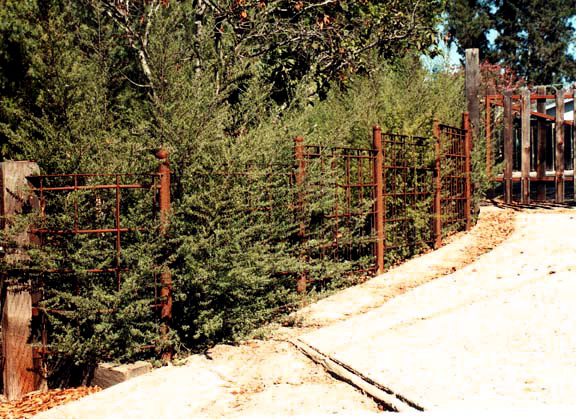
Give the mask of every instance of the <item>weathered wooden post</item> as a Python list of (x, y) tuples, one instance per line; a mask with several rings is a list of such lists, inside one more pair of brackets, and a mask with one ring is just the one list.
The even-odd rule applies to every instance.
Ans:
[[(165, 150), (160, 150), (156, 153), (156, 157), (161, 161), (158, 170), (159, 180), (160, 184), (159, 191), (159, 204), (161, 228), (161, 235), (167, 235), (168, 219), (170, 211), (170, 169), (168, 157), (168, 152)], [(161, 273), (161, 333), (165, 342), (168, 338), (168, 334), (172, 318), (172, 280), (171, 273), (168, 267), (164, 267)], [(162, 358), (166, 361), (172, 360), (173, 350), (170, 345), (166, 345), (163, 349)]]
[[(546, 201), (546, 183), (542, 180), (546, 174), (546, 160), (545, 156), (546, 152), (546, 122), (544, 118), (539, 117), (537, 120), (537, 134), (536, 167), (536, 174), (538, 179), (537, 188), (537, 200), (542, 201)], [(537, 98), (537, 112), (541, 114), (546, 114), (546, 98)], [(537, 89), (537, 96), (544, 96), (546, 93), (546, 87), (540, 85)]]
[[(45, 387), (45, 381), (37, 369), (34, 360), (34, 352), (30, 342), (32, 313), (32, 296), (29, 281), (22, 281), (22, 278), (13, 277), (8, 273), (2, 277), (2, 286), (5, 290), (2, 305), (2, 336), (3, 376), (4, 394), (8, 400), (16, 400), (28, 393)], [(30, 190), (26, 176), (39, 174), (39, 167), (35, 162), (25, 161), (9, 161), (0, 163), (0, 227), (6, 232), (13, 224), (14, 218), (25, 210), (39, 207), (38, 199)], [(16, 247), (12, 249), (3, 249), (4, 257), (8, 265), (27, 260), (25, 247), (33, 242), (33, 237), (27, 230), (12, 234), (10, 239), (14, 241)]]
[(442, 226), (441, 193), (441, 134), (439, 121), (435, 118), (433, 128), (436, 141), (435, 142), (435, 180), (434, 203), (433, 236), (434, 234), (434, 248), (438, 248), (441, 247), (442, 239)]
[(526, 88), (522, 89), (521, 102), (521, 142), (522, 146), (521, 161), (521, 204), (530, 204), (530, 157), (531, 153), (530, 128), (530, 119), (531, 115), (530, 100), (530, 91)]
[[(304, 157), (304, 138), (299, 136), (294, 139), (294, 148), (296, 168), (297, 169), (296, 178), (296, 184), (298, 191), (298, 201), (297, 208), (300, 217), (299, 234), (301, 245), (301, 258), (305, 260), (305, 244), (306, 236), (305, 223), (303, 218), (304, 216), (304, 193), (303, 189), (304, 185), (306, 167), (306, 163)], [(307, 276), (305, 271), (302, 271), (297, 282), (297, 292), (301, 294), (306, 293), (307, 283)]]
[(504, 93), (504, 158), (505, 162), (504, 173), (504, 200), (506, 204), (512, 204), (512, 179), (513, 157), (513, 124), (512, 101), (512, 92), (509, 90)]
[(492, 174), (492, 120), (492, 96), (496, 94), (495, 86), (489, 86), (487, 91), (487, 95), (485, 99), (485, 123), (486, 145), (486, 173), (489, 180)]
[(556, 113), (555, 122), (556, 140), (555, 183), (555, 203), (564, 203), (564, 89), (559, 89), (556, 93)]
[(479, 48), (472, 48), (470, 49), (466, 49), (465, 54), (466, 55), (465, 82), (467, 106), (467, 110), (469, 113), (471, 129), (472, 129), (472, 141), (477, 141), (479, 130), (479, 123), (480, 117), (478, 95), (480, 81)]
[(383, 151), (382, 144), (381, 127), (377, 125), (373, 125), (373, 149), (376, 150), (376, 158), (374, 164), (374, 172), (375, 198), (374, 211), (376, 231), (376, 258), (377, 274), (384, 273), (385, 232), (384, 234), (384, 207), (383, 190), (384, 186), (383, 181)]
[(465, 131), (464, 145), (465, 157), (465, 212), (466, 226), (465, 224), (466, 232), (470, 230), (472, 225), (471, 218), (471, 206), (472, 202), (471, 183), (471, 137), (472, 135), (470, 127), (470, 120), (468, 112), (464, 112), (463, 115), (462, 127)]
[(576, 86), (574, 86), (572, 90), (573, 106), (573, 112), (572, 135), (572, 140), (573, 162), (573, 200), (576, 201), (576, 106), (574, 106), (576, 103)]
[[(466, 88), (467, 111), (469, 114), (471, 134), (470, 143), (470, 149), (472, 150), (479, 137), (480, 121), (480, 106), (479, 99), (480, 73), (479, 50), (478, 48), (466, 49), (465, 89)], [(478, 190), (480, 186), (476, 182), (471, 189)], [(474, 210), (479, 211), (479, 205), (478, 202)]]

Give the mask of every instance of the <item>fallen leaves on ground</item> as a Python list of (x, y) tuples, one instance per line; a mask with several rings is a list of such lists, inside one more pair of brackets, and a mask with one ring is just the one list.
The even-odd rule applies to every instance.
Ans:
[(49, 409), (81, 398), (101, 390), (99, 387), (77, 387), (79, 388), (59, 389), (55, 389), (42, 392), (33, 392), (26, 395), (20, 400), (8, 402), (0, 403), (0, 418), (9, 419), (27, 419), (31, 418), (38, 413)]

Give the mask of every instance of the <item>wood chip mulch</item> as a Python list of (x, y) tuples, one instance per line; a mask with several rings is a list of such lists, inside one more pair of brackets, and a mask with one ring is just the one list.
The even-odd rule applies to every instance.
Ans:
[(99, 392), (102, 389), (98, 387), (77, 387), (79, 388), (59, 389), (55, 389), (42, 392), (33, 392), (26, 395), (20, 400), (0, 403), (0, 418), (7, 419), (28, 419), (41, 412), (49, 409), (81, 398), (93, 393)]
[(472, 233), (475, 237), (474, 243), (468, 250), (468, 257), (474, 260), (479, 256), (491, 250), (510, 237), (514, 231), (515, 223), (515, 212), (511, 210), (502, 210), (500, 211), (488, 211), (480, 220), (476, 229)]

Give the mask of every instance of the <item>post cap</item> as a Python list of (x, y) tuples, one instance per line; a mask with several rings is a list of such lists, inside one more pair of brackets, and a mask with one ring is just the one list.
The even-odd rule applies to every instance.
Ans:
[(161, 149), (157, 151), (155, 155), (158, 159), (164, 159), (168, 158), (169, 153), (168, 152), (168, 151), (164, 149)]

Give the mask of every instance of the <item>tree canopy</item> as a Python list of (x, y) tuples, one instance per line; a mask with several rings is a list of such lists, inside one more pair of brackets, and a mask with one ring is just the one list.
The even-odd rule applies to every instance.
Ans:
[[(467, 48), (479, 48), (481, 58), (495, 64), (502, 64), (510, 67), (530, 84), (555, 84), (576, 79), (576, 57), (569, 52), (570, 44), (574, 42), (574, 18), (576, 14), (574, 3), (562, 0), (454, 0), (447, 4), (448, 20), (447, 29), (451, 37), (451, 42), (456, 42), (460, 53)], [(490, 42), (493, 35), (495, 40)]]

